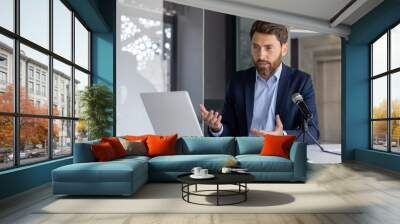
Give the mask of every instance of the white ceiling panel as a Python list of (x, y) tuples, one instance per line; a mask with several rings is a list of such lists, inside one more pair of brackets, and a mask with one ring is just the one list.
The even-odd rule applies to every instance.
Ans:
[[(322, 33), (334, 34), (339, 36), (346, 37), (350, 34), (350, 26), (382, 2), (384, 0), (355, 0), (353, 3), (352, 0), (166, 0), (168, 1), (180, 4), (201, 8), (209, 10), (249, 18), (263, 20), (282, 24), (299, 29), (305, 29)], [(345, 10), (338, 20), (331, 23), (332, 18), (337, 14), (351, 2), (354, 5)]]

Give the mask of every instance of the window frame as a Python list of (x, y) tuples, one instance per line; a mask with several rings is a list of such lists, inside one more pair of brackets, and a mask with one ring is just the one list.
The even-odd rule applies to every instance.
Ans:
[[(399, 72), (400, 72), (400, 67), (391, 69), (391, 50), (392, 52), (391, 43), (391, 30), (397, 26), (400, 25), (400, 21), (398, 21), (387, 28), (368, 44), (369, 50), (369, 145), (369, 149), (375, 151), (384, 152), (394, 154), (400, 154), (400, 152), (392, 152), (392, 121), (400, 121), (400, 117), (392, 117), (392, 113), (391, 109), (392, 105), (391, 92), (392, 88), (391, 83), (392, 76)], [(387, 95), (387, 103), (386, 107), (387, 113), (385, 118), (373, 118), (373, 89), (374, 91), (373, 82), (374, 80), (382, 77), (386, 77)], [(373, 72), (373, 44), (378, 40), (386, 34), (387, 34), (387, 53), (386, 51), (387, 59), (386, 71), (382, 73), (374, 75)], [(375, 121), (385, 121), (387, 122), (386, 126), (387, 130), (386, 146), (387, 146), (385, 151), (374, 148), (373, 123)]]
[[(76, 123), (80, 118), (75, 116), (75, 109), (73, 106), (70, 116), (59, 116), (53, 115), (53, 59), (57, 60), (71, 67), (71, 83), (75, 83), (75, 69), (87, 74), (89, 78), (88, 86), (92, 86), (91, 55), (91, 41), (92, 31), (78, 14), (72, 8), (65, 0), (59, 0), (67, 9), (71, 11), (71, 16), (70, 20), (72, 29), (70, 34), (71, 36), (71, 59), (67, 59), (53, 51), (53, 31), (54, 33), (53, 24), (53, 0), (48, 0), (49, 4), (49, 48), (47, 49), (27, 39), (20, 35), (20, 0), (13, 0), (14, 19), (14, 32), (0, 26), (0, 34), (13, 40), (14, 47), (13, 50), (13, 61), (11, 73), (14, 79), (14, 91), (13, 96), (14, 108), (13, 112), (4, 112), (0, 111), (0, 116), (11, 116), (13, 120), (13, 150), (14, 156), (13, 166), (10, 167), (0, 168), (0, 172), (25, 166), (28, 166), (56, 159), (56, 160), (68, 157), (73, 156), (75, 139), (75, 129)], [(20, 43), (48, 56), (49, 60), (48, 67), (48, 75), (47, 88), (45, 93), (48, 97), (48, 106), (49, 110), (46, 115), (20, 113), (20, 107)], [(47, 158), (36, 162), (21, 164), (20, 157), (19, 143), (20, 139), (20, 118), (43, 118), (47, 119), (48, 125), (47, 147), (48, 153)], [(54, 150), (53, 143), (53, 122), (57, 120), (62, 120), (71, 121), (71, 153), (67, 155), (57, 156), (53, 155)], [(75, 63), (75, 18), (81, 23), (88, 32), (88, 70)], [(71, 91), (72, 95), (71, 104), (74, 105), (75, 101), (75, 90), (74, 85), (71, 85)], [(33, 71), (33, 83), (36, 84), (36, 68)], [(30, 80), (30, 74), (26, 73), (27, 81)], [(41, 76), (39, 76), (38, 84), (42, 81)], [(27, 63), (27, 72), (29, 67)]]

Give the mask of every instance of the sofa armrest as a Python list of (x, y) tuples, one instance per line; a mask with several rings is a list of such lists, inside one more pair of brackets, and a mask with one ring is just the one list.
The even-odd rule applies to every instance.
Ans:
[(80, 143), (76, 143), (74, 144), (73, 163), (78, 163), (95, 162), (96, 160), (91, 150), (91, 146), (92, 144), (96, 144), (100, 142), (99, 140), (95, 140), (95, 141), (84, 142)]
[(304, 181), (306, 180), (307, 166), (307, 151), (306, 144), (301, 142), (294, 142), (292, 145), (290, 152), (290, 159), (293, 163), (293, 177), (295, 181)]

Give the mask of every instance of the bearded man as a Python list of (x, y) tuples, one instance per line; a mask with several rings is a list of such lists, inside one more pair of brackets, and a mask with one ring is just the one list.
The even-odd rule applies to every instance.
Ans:
[[(319, 138), (318, 123), (314, 91), (310, 75), (303, 72), (297, 69), (292, 68), (282, 63), (283, 57), (288, 53), (288, 31), (286, 27), (282, 25), (260, 21), (256, 21), (252, 26), (250, 33), (251, 48), (252, 58), (254, 66), (246, 70), (240, 71), (233, 75), (227, 88), (223, 110), (221, 114), (212, 110), (208, 110), (202, 105), (200, 105), (200, 111), (203, 119), (208, 126), (210, 136), (262, 136), (266, 134), (281, 136), (282, 135), (295, 135), (302, 138), (301, 129), (303, 123), (303, 116), (297, 106), (293, 103), (291, 98), (294, 93), (300, 93), (304, 101), (313, 115), (312, 122), (314, 124), (309, 126), (309, 132), (317, 139)], [(306, 136), (306, 142), (310, 143), (311, 139)]]

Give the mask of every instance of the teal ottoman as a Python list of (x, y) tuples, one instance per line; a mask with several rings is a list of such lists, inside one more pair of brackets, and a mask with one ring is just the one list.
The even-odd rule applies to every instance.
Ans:
[(139, 188), (147, 182), (148, 178), (148, 168), (147, 157), (136, 157), (134, 156), (112, 161), (102, 162), (76, 163), (60, 167), (52, 171), (53, 187), (53, 193), (56, 194), (79, 195), (131, 195), (136, 192)]

